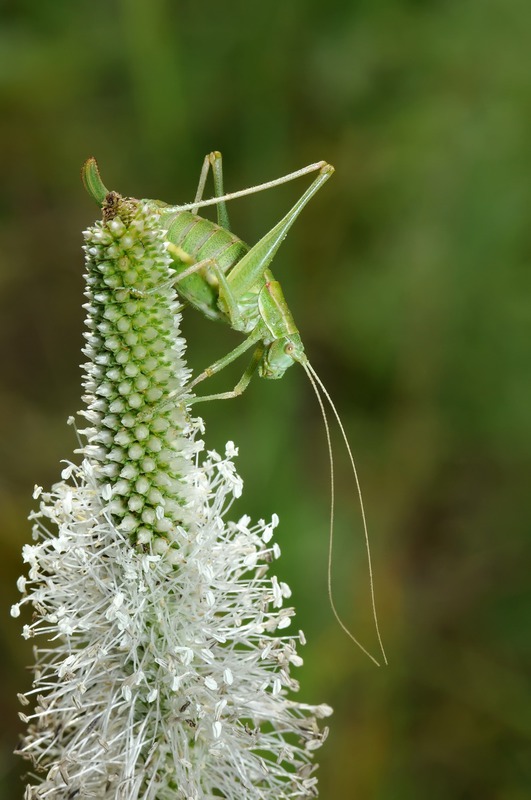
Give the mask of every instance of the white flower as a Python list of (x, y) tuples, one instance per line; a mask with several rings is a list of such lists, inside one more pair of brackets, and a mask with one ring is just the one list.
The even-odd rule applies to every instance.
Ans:
[(171, 267), (157, 218), (144, 204), (111, 196), (102, 221), (86, 232), (88, 313), (85, 376), (86, 428), (82, 464), (66, 463), (60, 481), (49, 492), (36, 488), (41, 507), (33, 514), (35, 543), (23, 548), (29, 574), (17, 583), (24, 598), (11, 612), (17, 617), (22, 603), (34, 606), (32, 622), (24, 626), (23, 636), (37, 639), (34, 688), (21, 698), (25, 705), (34, 702), (34, 712), (20, 715), (29, 725), (19, 752), (32, 761), (37, 775), (26, 788), (26, 799), (198, 800), (221, 797), (231, 800), (262, 800), (316, 796), (313, 753), (327, 733), (318, 729), (316, 718), (330, 715), (330, 707), (299, 704), (290, 697), (299, 687), (289, 668), (303, 663), (295, 648), (302, 634), (287, 634), (294, 611), (284, 605), (290, 589), (266, 572), (281, 550), (271, 541), (278, 519), (253, 525), (246, 516), (235, 523), (225, 521), (226, 512), (243, 487), (231, 460), (238, 451), (229, 441), (224, 459), (212, 452), (199, 463), (201, 421), (189, 418), (183, 386), (188, 382)]

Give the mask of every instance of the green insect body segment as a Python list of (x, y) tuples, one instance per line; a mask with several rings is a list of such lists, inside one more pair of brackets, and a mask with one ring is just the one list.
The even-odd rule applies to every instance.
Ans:
[(178, 275), (189, 265), (210, 258), (224, 274), (228, 273), (231, 269), (250, 248), (229, 231), (210, 221), (187, 211), (161, 213), (160, 225), (167, 230), (168, 241), (182, 250), (187, 257), (186, 261), (174, 257), (178, 291), (189, 303), (210, 318), (230, 322), (218, 306), (219, 293), (217, 289), (218, 281), (213, 273), (207, 267), (180, 280)]
[(274, 339), (279, 339), (285, 336), (298, 333), (293, 317), (285, 299), (279, 282), (274, 280), (268, 280), (260, 291), (258, 299), (258, 305), (262, 319)]

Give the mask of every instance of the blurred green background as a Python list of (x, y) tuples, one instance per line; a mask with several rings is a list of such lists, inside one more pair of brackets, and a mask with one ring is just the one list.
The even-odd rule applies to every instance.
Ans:
[[(227, 190), (237, 190), (325, 158), (336, 166), (336, 175), (302, 213), (274, 263), (312, 362), (336, 401), (356, 454), (370, 522), (378, 604), (390, 665), (378, 670), (343, 635), (331, 616), (326, 593), (328, 463), (319, 410), (303, 371), (294, 368), (279, 382), (256, 380), (240, 400), (201, 406), (210, 448), (235, 439), (246, 490), (234, 514), (281, 515), (279, 574), (293, 589), (299, 624), (308, 636), (301, 699), (335, 705), (329, 741), (319, 753), (321, 797), (373, 800), (522, 800), (531, 796), (530, 586), (531, 456), (531, 4), (526, 0), (297, 0), (261, 2), (10, 0), (3, 2), (0, 32), (1, 154), (0, 247), (2, 471), (0, 489), (3, 529), (0, 584), (2, 615), (0, 797), (22, 798), (18, 760), (11, 755), (20, 728), (16, 692), (28, 687), (31, 652), (7, 610), (15, 600), (34, 482), (47, 486), (59, 478), (59, 459), (70, 457), (75, 443), (65, 418), (80, 407), (80, 348), (83, 325), (81, 232), (98, 214), (79, 182), (80, 165), (89, 154), (98, 158), (105, 183), (125, 194), (182, 202), (193, 199), (203, 156), (213, 148), (223, 151)], [(334, 577), (337, 605), (360, 639), (375, 651), (361, 524), (352, 475), (337, 441), (337, 541)], [(303, 180), (231, 204), (233, 230), (252, 244), (281, 217), (310, 182)], [(235, 334), (187, 309), (184, 319), (191, 365), (200, 369), (240, 341)], [(211, 392), (231, 387), (244, 363), (211, 382)]]

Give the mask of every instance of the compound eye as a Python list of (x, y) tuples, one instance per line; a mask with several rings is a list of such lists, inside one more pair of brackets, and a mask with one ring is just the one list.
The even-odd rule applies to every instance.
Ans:
[(292, 354), (294, 351), (294, 345), (291, 343), (287, 343), (284, 349), (284, 352), (288, 355), (292, 355)]

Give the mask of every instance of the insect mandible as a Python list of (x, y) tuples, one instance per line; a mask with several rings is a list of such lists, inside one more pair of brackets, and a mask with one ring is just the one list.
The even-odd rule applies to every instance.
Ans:
[[(360, 501), (368, 562), (373, 618), (383, 659), (387, 663), (377, 620), (370, 549), (364, 508), (358, 476), (351, 450), (339, 415), (326, 389), (307, 358), (300, 335), (279, 283), (274, 277), (269, 267), (287, 233), (305, 206), (334, 172), (334, 168), (322, 160), (280, 178), (240, 191), (224, 194), (221, 153), (215, 151), (205, 156), (194, 203), (175, 206), (152, 200), (142, 201), (158, 214), (161, 226), (167, 232), (168, 250), (173, 260), (175, 287), (182, 298), (209, 318), (225, 322), (246, 336), (244, 341), (204, 370), (185, 387), (190, 390), (207, 378), (217, 373), (253, 347), (254, 351), (250, 363), (232, 391), (191, 398), (191, 403), (234, 398), (243, 393), (256, 371), (263, 378), (279, 379), (294, 362), (300, 363), (307, 374), (318, 400), (325, 425), (330, 460), (331, 510), (328, 567), (328, 593), (334, 615), (345, 632), (374, 662), (379, 663), (355, 638), (339, 617), (332, 595), (331, 574), (334, 510), (334, 472), (330, 433), (322, 396), (327, 400), (336, 418), (350, 458)], [(230, 230), (227, 201), (279, 185), (317, 171), (317, 176), (300, 198), (282, 219), (253, 246), (249, 247)], [(82, 169), (83, 181), (89, 193), (100, 206), (105, 206), (111, 196), (101, 179), (95, 158), (89, 158)], [(217, 224), (198, 215), (199, 208), (212, 205), (217, 206)], [(210, 168), (213, 174), (215, 197), (203, 201), (203, 193)]]

